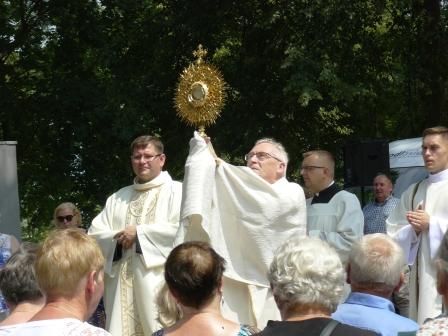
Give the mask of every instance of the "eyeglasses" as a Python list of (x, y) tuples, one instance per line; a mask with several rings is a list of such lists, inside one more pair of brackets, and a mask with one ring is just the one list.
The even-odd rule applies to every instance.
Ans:
[(164, 154), (157, 154), (155, 155), (135, 155), (131, 156), (132, 160), (136, 161), (140, 161), (143, 157), (143, 159), (145, 162), (150, 162), (154, 161), (155, 158), (160, 156)]
[(64, 216), (57, 216), (56, 219), (60, 222), (62, 223), (63, 222), (66, 220), (68, 222), (72, 221), (72, 220), (74, 216), (72, 215), (68, 215)]
[(245, 155), (244, 158), (245, 161), (249, 161), (251, 158), (255, 156), (257, 159), (257, 160), (262, 161), (272, 158), (280, 162), (282, 162), (283, 161), (269, 153), (265, 152), (252, 152)]
[(316, 169), (323, 169), (327, 167), (319, 166), (315, 166), (309, 165), (311, 166), (303, 166), (301, 167), (301, 171), (310, 171)]

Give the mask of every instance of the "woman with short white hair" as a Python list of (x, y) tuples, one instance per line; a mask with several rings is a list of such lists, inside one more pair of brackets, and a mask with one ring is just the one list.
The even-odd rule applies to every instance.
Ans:
[(268, 276), (275, 300), (282, 317), (282, 321), (269, 321), (267, 327), (258, 335), (267, 336), (275, 335), (288, 336), (306, 335), (311, 336), (326, 335), (339, 336), (362, 335), (377, 335), (372, 332), (341, 324), (331, 318), (331, 314), (336, 308), (343, 294), (345, 274), (342, 264), (337, 253), (327, 243), (316, 238), (303, 237), (290, 239), (277, 250), (270, 267)]

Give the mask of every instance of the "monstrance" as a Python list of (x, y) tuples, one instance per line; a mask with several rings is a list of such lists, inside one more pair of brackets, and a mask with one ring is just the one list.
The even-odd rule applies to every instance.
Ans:
[(225, 101), (226, 96), (225, 91), (225, 83), (221, 74), (215, 67), (207, 63), (204, 59), (207, 53), (200, 43), (197, 50), (192, 53), (197, 59), (181, 72), (174, 100), (178, 116), (188, 124), (197, 127), (201, 136), (205, 137), (205, 127), (215, 122), (220, 113)]

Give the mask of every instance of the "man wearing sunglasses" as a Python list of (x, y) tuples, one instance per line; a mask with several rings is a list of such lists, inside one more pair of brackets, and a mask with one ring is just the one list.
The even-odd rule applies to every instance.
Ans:
[(361, 239), (363, 235), (364, 220), (359, 201), (356, 196), (346, 191), (340, 189), (334, 182), (334, 171), (335, 163), (333, 157), (329, 152), (322, 150), (314, 150), (303, 154), (303, 160), (301, 168), (301, 173), (306, 187), (313, 196), (307, 199), (307, 231), (309, 236), (317, 237), (328, 242), (338, 253), (343, 263), (347, 262), (349, 253), (353, 243)]
[(106, 329), (115, 336), (126, 335), (150, 335), (160, 328), (157, 319), (158, 311), (155, 301), (163, 279), (163, 267), (166, 257), (172, 249), (174, 238), (178, 228), (182, 189), (181, 183), (172, 180), (169, 174), (163, 168), (166, 159), (162, 142), (155, 136), (140, 136), (131, 143), (131, 163), (135, 176), (133, 184), (121, 189), (108, 198), (105, 208), (93, 221), (88, 233), (96, 238), (106, 259), (104, 300), (106, 308)]
[(283, 146), (275, 140), (268, 138), (258, 140), (253, 148), (245, 155), (246, 167), (232, 165), (216, 157), (210, 143), (196, 134), (190, 142), (190, 152), (185, 166), (184, 189), (184, 199), (181, 216), (181, 224), (176, 242), (199, 240), (210, 242), (213, 247), (227, 262), (223, 283), (223, 313), (226, 318), (242, 323), (264, 327), (268, 319), (280, 319), (266, 276), (274, 251), (291, 236), (305, 236), (306, 218), (306, 208), (303, 190), (298, 184), (289, 182), (285, 177), (288, 161), (288, 156)]

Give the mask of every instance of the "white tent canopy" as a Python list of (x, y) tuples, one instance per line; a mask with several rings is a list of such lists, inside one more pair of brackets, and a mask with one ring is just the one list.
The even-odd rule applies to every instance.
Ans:
[(427, 171), (426, 171), (421, 153), (422, 137), (414, 138), (394, 141), (389, 143), (389, 151), (390, 169), (398, 172), (398, 178), (395, 183), (394, 190), (394, 196), (399, 197), (411, 184), (421, 180), (427, 176)]

